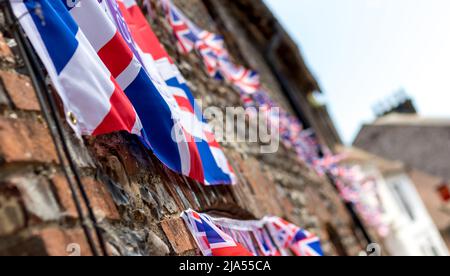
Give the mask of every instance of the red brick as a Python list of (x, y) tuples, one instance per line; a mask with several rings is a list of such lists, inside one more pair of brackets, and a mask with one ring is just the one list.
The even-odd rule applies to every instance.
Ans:
[(196, 250), (196, 245), (190, 232), (187, 228), (182, 218), (175, 219), (171, 219), (167, 220), (161, 222), (161, 226), (176, 254), (180, 254), (187, 253), (185, 252)]
[(0, 117), (0, 158), (7, 162), (29, 162), (52, 163), (58, 162), (58, 160), (54, 144), (47, 127), (42, 123), (33, 119), (15, 119)]
[(2, 80), (5, 89), (13, 103), (16, 108), (29, 111), (39, 111), (40, 107), (33, 87), (30, 80), (28, 76), (21, 75), (11, 71), (5, 71), (1, 70), (0, 73), (0, 77)]
[(13, 63), (14, 61), (14, 56), (10, 48), (7, 44), (1, 32), (0, 35), (0, 60), (10, 62), (8, 63)]
[(69, 188), (68, 183), (64, 175), (57, 175), (52, 178), (52, 182), (56, 192), (56, 195), (63, 211), (65, 216), (72, 218), (78, 218), (78, 215), (76, 207), (72, 197), (72, 194)]
[[(104, 184), (96, 181), (94, 179), (86, 177), (82, 179), (84, 186), (94, 212), (100, 219), (104, 218), (112, 220), (120, 220), (120, 215), (110, 193)], [(56, 193), (62, 208), (66, 216), (73, 218), (78, 218), (78, 215), (74, 201), (65, 176), (61, 175), (57, 175), (52, 179), (56, 192)]]
[(78, 255), (75, 251), (74, 253), (71, 248), (75, 248), (79, 250), (79, 256), (91, 256), (92, 252), (86, 239), (84, 232), (81, 228), (71, 229), (66, 230), (59, 228), (47, 228), (34, 233), (33, 237), (38, 239), (42, 241), (44, 248), (45, 255), (52, 256), (71, 256), (73, 253), (76, 257)]

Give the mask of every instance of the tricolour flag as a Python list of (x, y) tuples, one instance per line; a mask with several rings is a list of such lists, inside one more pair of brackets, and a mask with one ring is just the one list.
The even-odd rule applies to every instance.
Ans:
[(13, 10), (23, 28), (47, 70), (51, 79), (63, 102), (68, 122), (78, 135), (98, 135), (110, 133), (116, 131), (126, 131), (143, 136), (142, 127), (134, 108), (118, 83), (117, 76), (113, 75), (104, 64), (87, 38), (86, 34), (74, 20), (66, 8), (65, 1), (35, 0), (21, 1), (11, 0)]

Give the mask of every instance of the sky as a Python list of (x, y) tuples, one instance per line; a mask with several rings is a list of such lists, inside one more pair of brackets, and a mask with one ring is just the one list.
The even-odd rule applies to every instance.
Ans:
[(450, 1), (446, 0), (265, 0), (285, 28), (298, 43), (307, 64), (320, 84), (332, 117), (344, 141), (350, 145), (363, 124), (372, 122), (375, 118), (372, 108), (376, 103), (390, 98), (396, 92), (402, 89), (413, 98), (420, 114), (427, 117), (450, 118)]

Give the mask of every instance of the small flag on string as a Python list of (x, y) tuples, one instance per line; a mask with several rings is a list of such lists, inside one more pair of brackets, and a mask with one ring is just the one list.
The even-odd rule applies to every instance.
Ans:
[(291, 250), (295, 255), (300, 256), (324, 256), (323, 252), (321, 248), (320, 241), (318, 237), (280, 218), (276, 217), (270, 217), (266, 219), (267, 225), (275, 241), (279, 247), (286, 250), (287, 249)]
[(183, 212), (182, 216), (200, 248), (204, 256), (225, 256), (229, 257), (236, 256), (253, 256), (244, 246), (236, 242), (228, 235), (221, 230), (211, 221), (209, 217), (191, 210)]

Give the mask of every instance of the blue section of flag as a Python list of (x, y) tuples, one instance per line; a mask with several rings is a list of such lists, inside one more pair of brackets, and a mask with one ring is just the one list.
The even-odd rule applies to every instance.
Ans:
[[(74, 54), (78, 46), (78, 42), (75, 36), (78, 31), (78, 26), (66, 9), (64, 5), (59, 1), (51, 1), (43, 0), (41, 1), (26, 1), (24, 2), (41, 36), (55, 67), (58, 74), (60, 74)], [(35, 11), (40, 10), (41, 16)]]
[(202, 219), (203, 228), (209, 243), (212, 244), (222, 243), (226, 242), (221, 236), (221, 235), (214, 230), (209, 224), (209, 223), (204, 220), (202, 216), (201, 221)]
[(152, 150), (159, 159), (168, 167), (178, 172), (182, 171), (178, 147), (177, 143), (172, 138), (172, 132), (174, 125), (171, 110), (143, 68), (142, 68), (135, 80), (125, 90), (125, 92), (135, 108), (140, 117)]
[(209, 145), (207, 142), (202, 140), (203, 141), (196, 141), (196, 144), (201, 157), (205, 176), (206, 181), (211, 185), (217, 185), (225, 183), (231, 183), (232, 181), (229, 175), (223, 172), (218, 166), (214, 158)]

